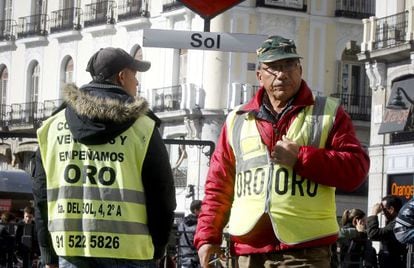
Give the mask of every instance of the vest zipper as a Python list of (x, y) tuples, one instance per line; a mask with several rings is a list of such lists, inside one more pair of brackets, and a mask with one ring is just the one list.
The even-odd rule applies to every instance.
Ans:
[(272, 180), (272, 176), (274, 168), (274, 164), (271, 162), (270, 161), (270, 156), (268, 156), (268, 160), (270, 164), (270, 168), (269, 173), (267, 186), (266, 193), (265, 209), (265, 213), (270, 213), (271, 196)]

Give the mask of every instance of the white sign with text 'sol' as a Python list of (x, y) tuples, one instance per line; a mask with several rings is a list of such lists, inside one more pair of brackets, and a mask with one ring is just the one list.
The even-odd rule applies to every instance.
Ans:
[(214, 50), (230, 52), (254, 52), (268, 36), (266, 35), (243, 34), (237, 33), (203, 32), (167, 30), (151, 29), (144, 29), (143, 38), (143, 47), (160, 47), (165, 48), (188, 49)]

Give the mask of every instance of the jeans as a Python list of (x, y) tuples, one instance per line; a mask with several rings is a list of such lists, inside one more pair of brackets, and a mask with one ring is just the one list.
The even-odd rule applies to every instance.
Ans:
[(155, 260), (138, 260), (118, 259), (104, 258), (82, 257), (68, 257), (59, 257), (59, 268), (87, 268), (91, 267), (95, 268), (99, 267), (100, 268), (156, 268)]

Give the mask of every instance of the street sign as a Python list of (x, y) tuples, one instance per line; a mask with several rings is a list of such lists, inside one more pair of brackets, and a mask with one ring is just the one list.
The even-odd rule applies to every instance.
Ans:
[(254, 52), (268, 36), (264, 35), (245, 34), (235, 33), (207, 32), (185, 31), (166, 30), (154, 29), (144, 29), (143, 36), (143, 47), (150, 47), (172, 48), (181, 49), (189, 49), (212, 50), (230, 52)]
[(244, 1), (245, 0), (210, 0), (206, 1), (194, 0), (177, 0), (182, 3), (189, 8), (202, 17), (207, 19), (212, 18), (230, 8)]

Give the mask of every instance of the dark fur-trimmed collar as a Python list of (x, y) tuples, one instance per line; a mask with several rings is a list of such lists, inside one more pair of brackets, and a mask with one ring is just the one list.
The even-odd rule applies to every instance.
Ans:
[[(106, 120), (118, 123), (122, 123), (138, 117), (147, 113), (148, 109), (148, 103), (143, 97), (132, 97), (126, 94), (120, 87), (113, 85), (103, 85), (89, 84), (79, 89), (75, 84), (68, 84), (64, 89), (64, 98), (66, 102), (77, 114), (91, 119)], [(100, 85), (103, 88), (99, 88)]]

